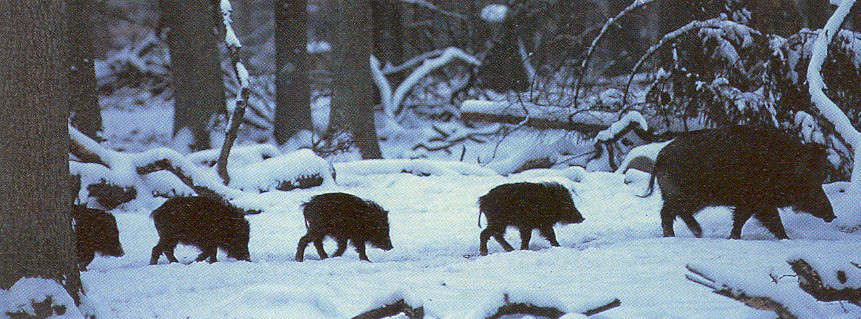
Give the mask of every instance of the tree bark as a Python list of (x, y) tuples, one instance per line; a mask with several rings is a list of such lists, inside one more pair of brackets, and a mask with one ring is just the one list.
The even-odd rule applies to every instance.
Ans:
[(277, 143), (283, 144), (293, 135), (303, 129), (308, 130), (312, 129), (312, 123), (310, 101), (309, 73), (306, 61), (307, 23), (306, 1), (292, 0), (276, 0), (274, 5), (275, 27), (276, 106), (274, 122), (274, 135)]
[(211, 148), (209, 137), (209, 123), (214, 114), (223, 113), (226, 108), (224, 84), (216, 46), (217, 40), (217, 26), (210, 0), (159, 0), (164, 25), (169, 28), (167, 40), (171, 58), (171, 66), (173, 73), (174, 105), (174, 135), (184, 128), (190, 128), (194, 140), (190, 146), (191, 152)]
[(0, 43), (0, 111), (0, 116), (6, 123), (0, 127), (0, 183), (0, 217), (0, 289), (7, 289), (22, 277), (37, 277), (55, 280), (62, 285), (79, 304), (82, 292), (80, 276), (76, 265), (69, 193), (70, 183), (68, 164), (68, 133), (67, 129), (69, 86), (68, 72), (69, 54), (67, 38), (66, 0), (25, 1), (0, 0), (0, 33), (4, 38)]
[(381, 158), (381, 154), (374, 119), (374, 106), (372, 102), (374, 90), (369, 61), (373, 43), (367, 37), (372, 34), (372, 28), (370, 16), (370, 0), (348, 1), (336, 0), (338, 22), (337, 28), (336, 61), (336, 71), (333, 80), (333, 96), (331, 102), (330, 129), (337, 131), (344, 130), (352, 132), (354, 141), (364, 159), (372, 159)]
[(98, 139), (97, 132), (102, 131), (102, 124), (101, 111), (96, 92), (96, 82), (93, 55), (93, 25), (91, 13), (96, 9), (92, 0), (70, 0), (68, 7), (69, 42), (71, 66), (69, 71), (70, 83), (69, 108), (73, 113), (71, 121), (76, 128), (91, 138)]

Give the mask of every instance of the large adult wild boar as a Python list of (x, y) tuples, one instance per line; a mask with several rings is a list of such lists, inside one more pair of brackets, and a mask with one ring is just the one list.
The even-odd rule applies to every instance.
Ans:
[(729, 238), (739, 239), (743, 225), (752, 216), (756, 218), (773, 234), (779, 239), (788, 239), (778, 213), (778, 208), (789, 206), (829, 222), (834, 219), (833, 209), (822, 188), (828, 164), (825, 149), (820, 145), (800, 143), (795, 137), (771, 128), (747, 126), (734, 126), (720, 129), (704, 130), (683, 134), (670, 143), (659, 152), (649, 185), (648, 194), (652, 192), (654, 181), (658, 181), (664, 203), (660, 213), (664, 237), (674, 236), (673, 225), (675, 217), (680, 217), (696, 237), (702, 237), (702, 229), (692, 216), (707, 206), (733, 206), (733, 225)]

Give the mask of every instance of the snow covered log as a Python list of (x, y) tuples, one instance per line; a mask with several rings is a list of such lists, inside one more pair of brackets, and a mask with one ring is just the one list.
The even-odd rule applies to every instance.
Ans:
[[(565, 316), (566, 312), (556, 307), (550, 306), (540, 306), (527, 302), (511, 302), (509, 294), (504, 294), (503, 298), (504, 302), (494, 313), (486, 317), (486, 319), (497, 319), (505, 316), (522, 314), (556, 319)], [(587, 316), (591, 316), (610, 309), (620, 306), (621, 304), (620, 300), (615, 298), (598, 305), (581, 311), (580, 314)]]
[[(84, 203), (92, 193), (92, 185), (104, 184), (124, 188), (135, 188), (137, 194), (150, 193), (154, 196), (170, 196), (195, 194), (223, 199), (234, 199), (244, 194), (243, 190), (255, 191), (284, 190), (312, 187), (334, 183), (334, 169), (328, 162), (306, 149), (282, 155), (272, 146), (254, 146), (239, 148), (231, 158), (236, 162), (228, 167), (235, 180), (228, 185), (223, 185), (211, 166), (217, 150), (209, 150), (187, 157), (170, 149), (160, 148), (134, 154), (121, 153), (105, 148), (70, 126), (70, 152), (81, 161), (70, 161), (70, 173), (81, 177), (81, 189), (78, 193), (78, 199)], [(107, 201), (114, 207), (135, 198), (114, 198), (112, 194)], [(99, 199), (100, 204), (108, 208), (103, 199)]]
[[(861, 269), (856, 265), (845, 267), (835, 267), (830, 263), (824, 263), (815, 261), (809, 262), (804, 259), (797, 257), (793, 257), (787, 261), (794, 272), (798, 275), (799, 287), (819, 301), (848, 301), (854, 304), (861, 306)], [(829, 276), (824, 279), (823, 276)]]
[(777, 314), (779, 319), (816, 319), (825, 318), (818, 306), (815, 299), (796, 290), (790, 290), (785, 286), (780, 286), (767, 279), (757, 278), (743, 278), (738, 274), (719, 273), (714, 271), (710, 271), (701, 266), (694, 266), (689, 264), (685, 266), (690, 273), (685, 276), (688, 280), (712, 289), (713, 293), (739, 301), (747, 306), (755, 309), (771, 311)]
[(402, 313), (409, 319), (424, 319), (424, 308), (421, 306), (414, 308), (407, 304), (404, 299), (402, 299), (390, 304), (364, 312), (352, 318), (355, 319), (378, 319), (395, 316)]
[(618, 114), (611, 112), (603, 112), (593, 111), (570, 114), (570, 109), (557, 107), (528, 104), (519, 105), (506, 102), (467, 100), (461, 104), (461, 117), (466, 120), (481, 122), (488, 122), (514, 124), (522, 124), (542, 128), (572, 130), (587, 134), (594, 134), (607, 128), (616, 121)]

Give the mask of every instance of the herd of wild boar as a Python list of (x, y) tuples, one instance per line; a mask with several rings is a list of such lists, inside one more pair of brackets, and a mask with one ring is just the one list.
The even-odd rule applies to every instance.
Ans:
[[(702, 237), (702, 229), (693, 216), (707, 206), (733, 206), (733, 223), (729, 238), (739, 239), (743, 225), (751, 217), (756, 218), (779, 239), (788, 239), (778, 213), (778, 208), (789, 206), (830, 222), (835, 218), (832, 207), (822, 188), (828, 164), (824, 147), (813, 144), (803, 144), (795, 137), (773, 129), (743, 126), (683, 133), (658, 152), (645, 197), (651, 195), (656, 180), (664, 203), (660, 213), (664, 237), (674, 236), (673, 223), (678, 216), (696, 237)], [(163, 253), (170, 262), (178, 262), (173, 252), (178, 243), (195, 246), (202, 251), (195, 261), (215, 262), (219, 247), (234, 259), (249, 261), (250, 228), (243, 211), (226, 202), (205, 197), (176, 197), (168, 200), (151, 214), (160, 239), (153, 248), (150, 263), (155, 265)], [(503, 238), (507, 226), (517, 227), (520, 231), (521, 249), (527, 249), (534, 228), (553, 246), (559, 246), (553, 228), (556, 223), (580, 223), (585, 220), (576, 207), (568, 189), (557, 183), (522, 183), (500, 184), (478, 199), (479, 213), (486, 215), (487, 225), (480, 233), (480, 255), (488, 254), (487, 242), (492, 236), (507, 252), (515, 249)], [(330, 235), (337, 243), (336, 257), (345, 253), (348, 240), (359, 254), (359, 259), (367, 261), (366, 243), (386, 251), (393, 248), (389, 235), (388, 212), (375, 202), (344, 193), (327, 193), (314, 196), (302, 206), (307, 233), (299, 239), (294, 260), (302, 262), (307, 244), (313, 243), (321, 260), (329, 257), (323, 247), (323, 239)], [(76, 238), (76, 252), (81, 269), (85, 269), (97, 253), (121, 257), (124, 253), (119, 241), (116, 221), (110, 213), (76, 205), (73, 209)]]

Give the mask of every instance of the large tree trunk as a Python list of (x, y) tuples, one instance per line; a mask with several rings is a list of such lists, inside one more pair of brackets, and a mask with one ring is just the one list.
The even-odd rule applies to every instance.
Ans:
[(307, 23), (306, 0), (276, 0), (274, 5), (275, 29), (276, 105), (274, 124), (274, 133), (277, 143), (283, 144), (294, 134), (303, 129), (308, 130), (312, 129), (312, 124), (310, 104), (310, 89), (308, 79), (309, 72), (306, 62)]
[(370, 71), (370, 56), (373, 42), (368, 39), (372, 32), (369, 0), (352, 1), (336, 0), (338, 22), (337, 29), (336, 59), (335, 72), (333, 83), (333, 96), (331, 102), (330, 129), (337, 130), (349, 130), (353, 135), (353, 139), (360, 151), (363, 159), (381, 158), (380, 150), (374, 120), (374, 106), (372, 102), (374, 89)]
[(210, 120), (213, 115), (225, 109), (225, 101), (224, 84), (216, 46), (217, 40), (217, 31), (214, 11), (209, 0), (160, 0), (160, 8), (164, 25), (169, 28), (168, 39), (173, 76), (174, 102), (174, 135), (184, 128), (190, 128), (194, 140), (190, 146), (191, 152), (210, 148), (209, 131)]
[(70, 73), (70, 90), (69, 101), (70, 109), (73, 113), (71, 121), (76, 128), (86, 135), (97, 140), (97, 132), (102, 131), (102, 123), (101, 112), (96, 92), (96, 84), (93, 55), (93, 26), (91, 13), (95, 10), (93, 0), (70, 0), (68, 10), (69, 43), (71, 64)]
[[(396, 0), (371, 0), (371, 7), (373, 35), (373, 55), (385, 64), (390, 63), (393, 65), (400, 65), (403, 61), (403, 45), (404, 39), (402, 29), (400, 3)], [(402, 71), (389, 76), (391, 81), (395, 86), (403, 82), (405, 75)], [(380, 95), (375, 95), (374, 103), (377, 104), (381, 102)]]
[(0, 183), (0, 254), (0, 289), (7, 289), (22, 277), (36, 277), (57, 280), (77, 302), (82, 289), (75, 259), (69, 192), (70, 188), (67, 121), (68, 113), (68, 51), (65, 0), (23, 1), (0, 0), (0, 33), (4, 37), (0, 45), (0, 116), (4, 122), (0, 127)]

